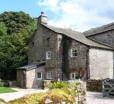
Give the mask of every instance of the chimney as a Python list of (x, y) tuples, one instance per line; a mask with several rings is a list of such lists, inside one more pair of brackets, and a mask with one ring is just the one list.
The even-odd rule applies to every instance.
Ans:
[(45, 12), (41, 12), (41, 14), (38, 18), (38, 23), (41, 24), (47, 24), (48, 18), (47, 20), (47, 16), (43, 13)]

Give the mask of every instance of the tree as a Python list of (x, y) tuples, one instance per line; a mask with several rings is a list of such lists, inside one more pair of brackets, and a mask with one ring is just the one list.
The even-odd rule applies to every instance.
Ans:
[(0, 36), (7, 34), (7, 29), (4, 23), (2, 22), (0, 22)]
[(5, 12), (0, 15), (0, 74), (1, 78), (6, 80), (9, 79), (14, 79), (16, 74), (15, 74), (17, 66), (18, 67), (27, 64), (27, 53), (28, 47), (27, 45), (29, 37), (31, 36), (35, 28), (35, 23), (34, 19), (32, 19), (29, 15), (24, 13), (25, 12)]
[(3, 23), (7, 26), (5, 27), (9, 27), (7, 29), (7, 33), (10, 34), (15, 33), (19, 33), (21, 29), (25, 28), (26, 30), (26, 26), (30, 26), (33, 22), (34, 23), (33, 19), (27, 14), (25, 14), (25, 13), (21, 11), (22, 12), (15, 12), (11, 11), (13, 12), (5, 12), (0, 15), (0, 22), (5, 22)]

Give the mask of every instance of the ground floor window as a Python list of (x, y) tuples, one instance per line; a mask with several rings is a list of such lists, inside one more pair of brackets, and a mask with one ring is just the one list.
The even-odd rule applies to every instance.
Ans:
[(50, 71), (51, 72), (47, 72), (47, 79), (52, 79), (52, 72)]
[(38, 80), (42, 80), (42, 72), (37, 72), (37, 78)]
[(51, 59), (52, 53), (51, 51), (47, 51), (46, 54), (46, 59)]
[(79, 79), (79, 75), (77, 73), (73, 72), (74, 73), (70, 73), (70, 79), (72, 80)]

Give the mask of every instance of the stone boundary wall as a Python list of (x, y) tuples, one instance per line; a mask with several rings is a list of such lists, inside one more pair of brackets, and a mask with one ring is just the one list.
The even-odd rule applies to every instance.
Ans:
[(87, 80), (86, 87), (88, 92), (89, 91), (102, 92), (102, 80)]

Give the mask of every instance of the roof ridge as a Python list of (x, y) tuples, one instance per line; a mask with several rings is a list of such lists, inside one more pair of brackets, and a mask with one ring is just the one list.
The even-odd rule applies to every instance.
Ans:
[(67, 30), (68, 29), (74, 31), (72, 32), (76, 32), (83, 33), (78, 31), (77, 31), (71, 28), (68, 28), (58, 27), (51, 25), (45, 24), (43, 24), (41, 25), (48, 26), (55, 28)]

